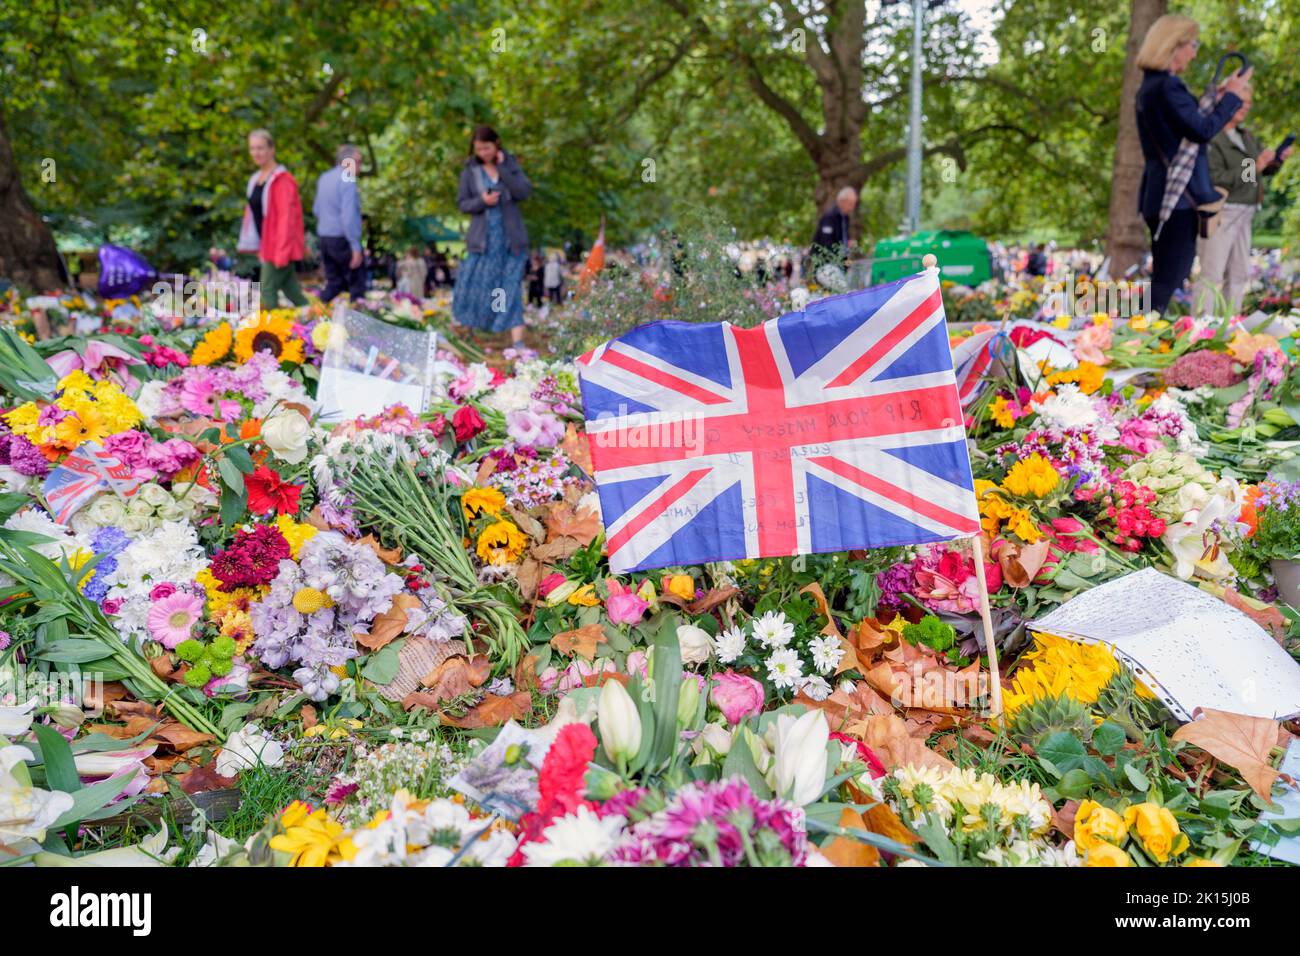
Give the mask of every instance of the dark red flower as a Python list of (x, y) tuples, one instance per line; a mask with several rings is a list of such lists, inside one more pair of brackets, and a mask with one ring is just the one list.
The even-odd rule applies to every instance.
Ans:
[(460, 406), (451, 419), (457, 442), (463, 443), (470, 440), (485, 429), (485, 422), (477, 410), (471, 405)]
[(270, 583), (278, 574), (280, 561), (291, 556), (290, 545), (278, 528), (272, 525), (257, 525), (250, 531), (238, 530), (231, 546), (214, 554), (209, 571), (221, 582), (220, 591), (229, 592), (239, 587), (255, 587)]
[(278, 514), (296, 514), (299, 509), (299, 500), (303, 485), (283, 481), (279, 474), (267, 466), (262, 465), (244, 479), (247, 492), (248, 509), (255, 514), (267, 514), (273, 510)]

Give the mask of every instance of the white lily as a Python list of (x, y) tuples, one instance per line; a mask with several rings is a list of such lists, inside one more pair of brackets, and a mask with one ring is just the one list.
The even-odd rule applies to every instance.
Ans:
[(1218, 533), (1214, 529), (1216, 522), (1222, 527), (1236, 523), (1240, 512), (1240, 507), (1232, 497), (1220, 494), (1209, 498), (1201, 509), (1188, 511), (1180, 522), (1169, 526), (1161, 539), (1175, 558), (1175, 574), (1185, 581), (1197, 574), (1208, 579), (1220, 579), (1232, 576), (1233, 568), (1219, 543)]
[(779, 795), (801, 806), (811, 803), (821, 795), (825, 784), (828, 762), (829, 727), (823, 711), (811, 710), (796, 718), (788, 714), (779, 715), (775, 726), (776, 738), (773, 769), (775, 790)]
[(0, 736), (15, 737), (26, 733), (32, 722), (34, 710), (39, 702), (34, 698), (24, 704), (13, 706), (0, 706)]
[(33, 787), (23, 761), (34, 761), (34, 753), (28, 748), (20, 745), (0, 746), (0, 844), (15, 849), (29, 840), (38, 842), (44, 839), (46, 830), (74, 805), (72, 795), (59, 791), (50, 791)]
[(80, 776), (95, 778), (106, 778), (120, 775), (131, 769), (143, 769), (143, 759), (153, 754), (156, 749), (155, 744), (147, 747), (118, 751), (96, 752), (81, 753), (74, 755), (75, 768)]
[(118, 847), (76, 856), (68, 856), (47, 852), (37, 853), (33, 861), (37, 867), (159, 867), (168, 866), (182, 850), (179, 846), (167, 850), (168, 830), (164, 821), (157, 833), (135, 845)]

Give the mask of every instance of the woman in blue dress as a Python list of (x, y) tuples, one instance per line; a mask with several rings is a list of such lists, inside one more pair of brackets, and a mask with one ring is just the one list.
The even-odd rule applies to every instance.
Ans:
[(452, 312), (455, 324), (493, 333), (509, 331), (513, 346), (523, 344), (524, 318), (522, 286), (528, 250), (528, 237), (518, 203), (530, 197), (532, 186), (514, 156), (502, 150), (498, 134), (489, 126), (478, 126), (473, 133), (470, 154), (464, 164), (459, 182), (458, 207), (472, 217), (466, 240), (467, 258), (459, 269), (453, 295)]

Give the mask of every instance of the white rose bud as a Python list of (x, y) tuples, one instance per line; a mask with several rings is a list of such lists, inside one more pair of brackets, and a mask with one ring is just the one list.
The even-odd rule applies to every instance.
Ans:
[(298, 464), (307, 457), (307, 442), (310, 431), (308, 420), (298, 411), (290, 409), (278, 413), (265, 421), (261, 427), (261, 439), (278, 459), (290, 464)]
[(694, 625), (684, 624), (678, 626), (677, 631), (679, 642), (681, 658), (684, 664), (701, 664), (707, 662), (712, 654), (713, 648), (712, 640), (707, 632)]
[(129, 516), (138, 516), (144, 518), (148, 518), (154, 514), (155, 506), (138, 493), (129, 500), (126, 511)]
[(142, 485), (136, 492), (136, 497), (141, 498), (156, 509), (162, 505), (173, 500), (171, 493), (157, 483), (150, 482)]
[(637, 706), (621, 683), (613, 679), (604, 681), (598, 703), (598, 724), (602, 745), (609, 758), (617, 764), (622, 764), (636, 755), (641, 746), (642, 728)]

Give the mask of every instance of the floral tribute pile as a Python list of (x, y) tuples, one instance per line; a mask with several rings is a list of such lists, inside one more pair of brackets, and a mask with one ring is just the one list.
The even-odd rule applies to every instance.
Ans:
[[(324, 351), (339, 333), (321, 305), (191, 324), (145, 303), (61, 303), (97, 332), (36, 341), (32, 305), (10, 296), (0, 335), (0, 863), (130, 862), (162, 865), (369, 866), (1214, 866), (1259, 861), (1290, 829), (1258, 820), (1288, 782), (1275, 769), (1296, 724), (1215, 712), (1182, 727), (1109, 648), (1031, 632), (1025, 624), (1090, 587), (1149, 566), (1202, 586), (1253, 617), (1294, 653), (1300, 622), (1290, 566), (1300, 555), (1300, 371), (1282, 312), (1271, 333), (1234, 322), (1096, 316), (1072, 336), (1050, 325), (1014, 332), (1019, 361), (989, 381), (967, 417), (1005, 707), (993, 716), (975, 560), (967, 543), (610, 574), (572, 362), (527, 351), (442, 350), (446, 376), (423, 411), (395, 405), (375, 415), (324, 424), (315, 395)], [(198, 802), (226, 791), (236, 810), (145, 835), (127, 817), (155, 803)], [(414, 328), (443, 323), (446, 308), (400, 299), (367, 302), (371, 313)], [(1055, 367), (1030, 357), (1043, 338), (1059, 340)]]

